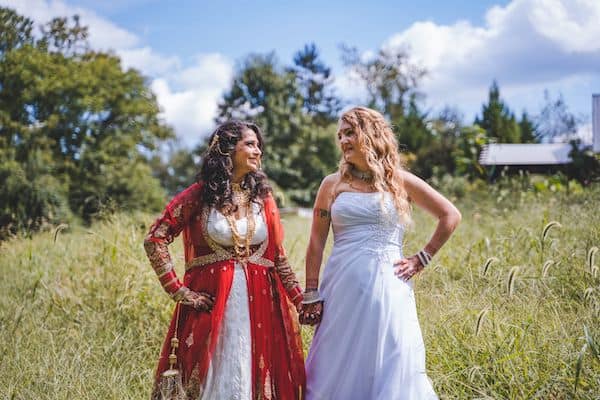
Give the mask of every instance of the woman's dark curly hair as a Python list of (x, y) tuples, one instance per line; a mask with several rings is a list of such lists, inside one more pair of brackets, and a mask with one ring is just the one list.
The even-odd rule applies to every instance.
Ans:
[[(230, 120), (218, 126), (209, 139), (209, 146), (203, 156), (200, 172), (196, 177), (197, 181), (203, 183), (200, 195), (203, 204), (228, 213), (235, 212), (237, 208), (232, 204), (232, 190), (231, 186), (233, 174), (233, 161), (235, 145), (242, 139), (243, 132), (248, 129), (254, 132), (258, 140), (258, 146), (262, 152), (264, 142), (260, 128), (254, 123), (236, 120)], [(267, 176), (260, 170), (246, 174), (239, 186), (250, 191), (250, 198), (252, 202), (259, 203), (258, 199), (265, 199), (273, 190), (267, 182)]]

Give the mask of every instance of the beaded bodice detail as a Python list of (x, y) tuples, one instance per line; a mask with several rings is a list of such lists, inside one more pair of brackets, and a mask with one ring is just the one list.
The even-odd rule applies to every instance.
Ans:
[(357, 251), (373, 253), (394, 257), (402, 254), (402, 244), (404, 228), (400, 221), (390, 193), (375, 193), (341, 192), (331, 206), (332, 223), (334, 235), (334, 251), (344, 251), (352, 247)]

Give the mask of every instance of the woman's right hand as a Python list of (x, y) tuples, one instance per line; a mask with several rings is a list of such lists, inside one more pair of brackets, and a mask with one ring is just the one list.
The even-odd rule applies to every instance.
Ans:
[(301, 309), (299, 313), (299, 320), (301, 324), (306, 325), (315, 325), (320, 323), (321, 321), (323, 310), (323, 301), (319, 301), (313, 303), (305, 304), (301, 303)]
[(182, 300), (182, 304), (192, 307), (198, 311), (203, 311), (210, 312), (214, 305), (214, 296), (211, 295), (205, 292), (197, 292), (191, 290), (187, 291)]

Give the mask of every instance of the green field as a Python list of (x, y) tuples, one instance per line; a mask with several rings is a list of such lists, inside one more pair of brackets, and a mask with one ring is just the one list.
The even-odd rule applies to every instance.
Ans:
[[(575, 194), (503, 193), (500, 201), (493, 195), (470, 195), (456, 202), (464, 215), (460, 228), (416, 283), (419, 314), (427, 349), (428, 373), (442, 399), (600, 399), (600, 250), (593, 261), (594, 246), (600, 247), (600, 187)], [(0, 352), (1, 356), (0, 399), (147, 399), (155, 365), (173, 305), (162, 291), (145, 256), (141, 243), (153, 215), (117, 215), (90, 227), (68, 227), (2, 243), (0, 249)], [(303, 280), (303, 261), (310, 221), (296, 217), (285, 217), (286, 243), (290, 258)], [(434, 220), (417, 212), (405, 242), (408, 254), (422, 247), (433, 230)], [(179, 241), (171, 247), (181, 272), (182, 253)], [(302, 328), (306, 346), (310, 343), (311, 328)]]

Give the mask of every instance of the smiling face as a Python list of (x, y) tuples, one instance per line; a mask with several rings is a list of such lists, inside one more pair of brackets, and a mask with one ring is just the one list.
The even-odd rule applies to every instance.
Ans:
[(351, 125), (343, 119), (340, 123), (338, 131), (338, 141), (345, 161), (352, 164), (363, 171), (366, 167), (366, 159), (362, 148), (358, 140), (358, 135)]
[(260, 144), (256, 134), (253, 130), (247, 128), (243, 131), (242, 136), (235, 146), (233, 157), (233, 171), (234, 179), (242, 177), (248, 173), (257, 171), (260, 167), (260, 163), (262, 152), (260, 148)]

